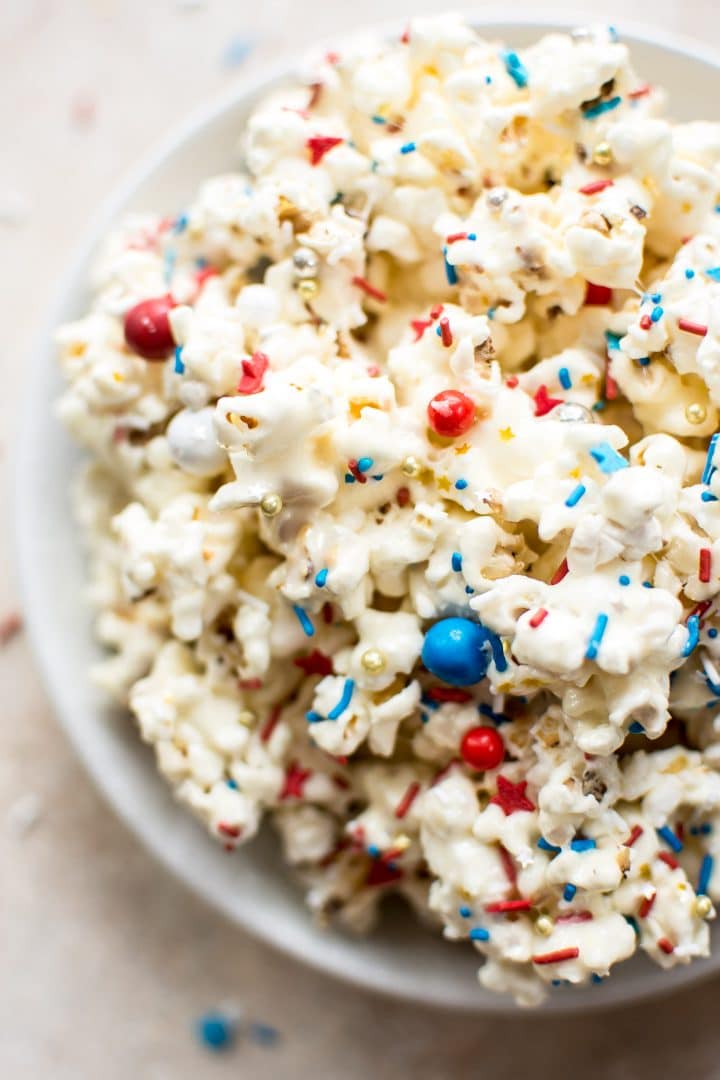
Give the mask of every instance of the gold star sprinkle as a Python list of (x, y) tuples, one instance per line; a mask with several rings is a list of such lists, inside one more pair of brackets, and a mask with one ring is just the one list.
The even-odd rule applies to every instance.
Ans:
[(436, 478), (436, 483), (439, 490), (446, 492), (450, 490), (451, 484), (449, 478), (445, 476), (441, 476)]
[(471, 449), (470, 444), (465, 443), (454, 447), (454, 453), (460, 456), (464, 455)]
[(507, 427), (499, 429), (499, 434), (502, 441), (508, 442), (515, 438), (515, 434), (511, 427)]

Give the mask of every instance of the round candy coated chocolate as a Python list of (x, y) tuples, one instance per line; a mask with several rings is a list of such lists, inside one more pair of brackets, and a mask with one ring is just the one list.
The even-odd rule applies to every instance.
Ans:
[(448, 389), (437, 394), (430, 400), (427, 409), (429, 423), (432, 429), (440, 436), (452, 438), (457, 437), (467, 432), (475, 422), (476, 407), (472, 399), (460, 391), (452, 389)]
[(503, 739), (495, 728), (488, 726), (477, 726), (467, 731), (463, 737), (460, 749), (463, 760), (474, 769), (481, 771), (495, 768), (504, 760), (505, 750)]
[(437, 622), (426, 633), (422, 651), (422, 662), (430, 672), (451, 685), (466, 686), (477, 683), (485, 677), (491, 655), (489, 635), (483, 626), (477, 622), (461, 617), (450, 617)]
[(170, 294), (140, 302), (127, 312), (124, 322), (124, 332), (126, 343), (137, 354), (148, 360), (164, 360), (174, 351), (175, 345), (167, 313), (175, 306)]

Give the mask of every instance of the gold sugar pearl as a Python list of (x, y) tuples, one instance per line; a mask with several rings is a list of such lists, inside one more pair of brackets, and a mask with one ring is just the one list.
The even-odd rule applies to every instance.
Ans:
[(317, 294), (319, 286), (315, 279), (310, 278), (299, 281), (297, 287), (298, 292), (303, 301), (307, 302), (314, 298)]
[(606, 142), (600, 142), (595, 147), (592, 154), (592, 159), (594, 163), (600, 166), (607, 166), (613, 161), (613, 154), (610, 145)]
[(538, 932), (544, 936), (549, 936), (554, 931), (554, 925), (552, 919), (545, 915), (540, 915), (535, 922), (535, 927)]
[(240, 724), (247, 727), (251, 727), (254, 726), (256, 718), (254, 713), (249, 710), (242, 710), (237, 718)]
[(419, 476), (422, 471), (422, 465), (414, 456), (409, 456), (404, 459), (401, 466), (401, 470), (404, 475), (409, 478), (415, 478)]
[(706, 895), (701, 895), (696, 898), (695, 903), (695, 911), (698, 917), (702, 918), (706, 918), (711, 914), (713, 907), (711, 899)]
[(283, 501), (281, 496), (277, 493), (268, 493), (262, 499), (260, 503), (260, 509), (265, 516), (271, 518), (277, 516), (281, 511), (283, 507)]
[(706, 419), (707, 415), (707, 411), (704, 405), (698, 401), (688, 404), (685, 410), (685, 415), (688, 422), (692, 424), (702, 424)]
[(361, 664), (366, 671), (372, 674), (378, 673), (384, 669), (386, 665), (386, 658), (379, 650), (372, 648), (365, 651), (361, 657)]

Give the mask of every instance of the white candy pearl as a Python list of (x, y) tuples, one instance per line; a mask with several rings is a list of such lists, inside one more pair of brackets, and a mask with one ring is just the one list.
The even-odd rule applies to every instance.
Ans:
[(256, 329), (261, 329), (278, 321), (280, 314), (280, 305), (277, 295), (273, 289), (261, 284), (252, 284), (244, 287), (237, 297), (236, 304), (243, 324)]
[(197, 410), (183, 409), (175, 415), (168, 426), (166, 434), (169, 448), (173, 460), (184, 471), (196, 476), (207, 477), (216, 475), (223, 470), (227, 462), (226, 453), (217, 443), (213, 419), (215, 410), (211, 407), (207, 407)]

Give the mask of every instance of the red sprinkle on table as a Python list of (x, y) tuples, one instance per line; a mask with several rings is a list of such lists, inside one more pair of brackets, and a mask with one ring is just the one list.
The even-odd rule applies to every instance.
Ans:
[(579, 947), (568, 947), (544, 954), (537, 955), (532, 957), (532, 962), (537, 965), (541, 965), (557, 963), (570, 959), (576, 959), (579, 955)]

